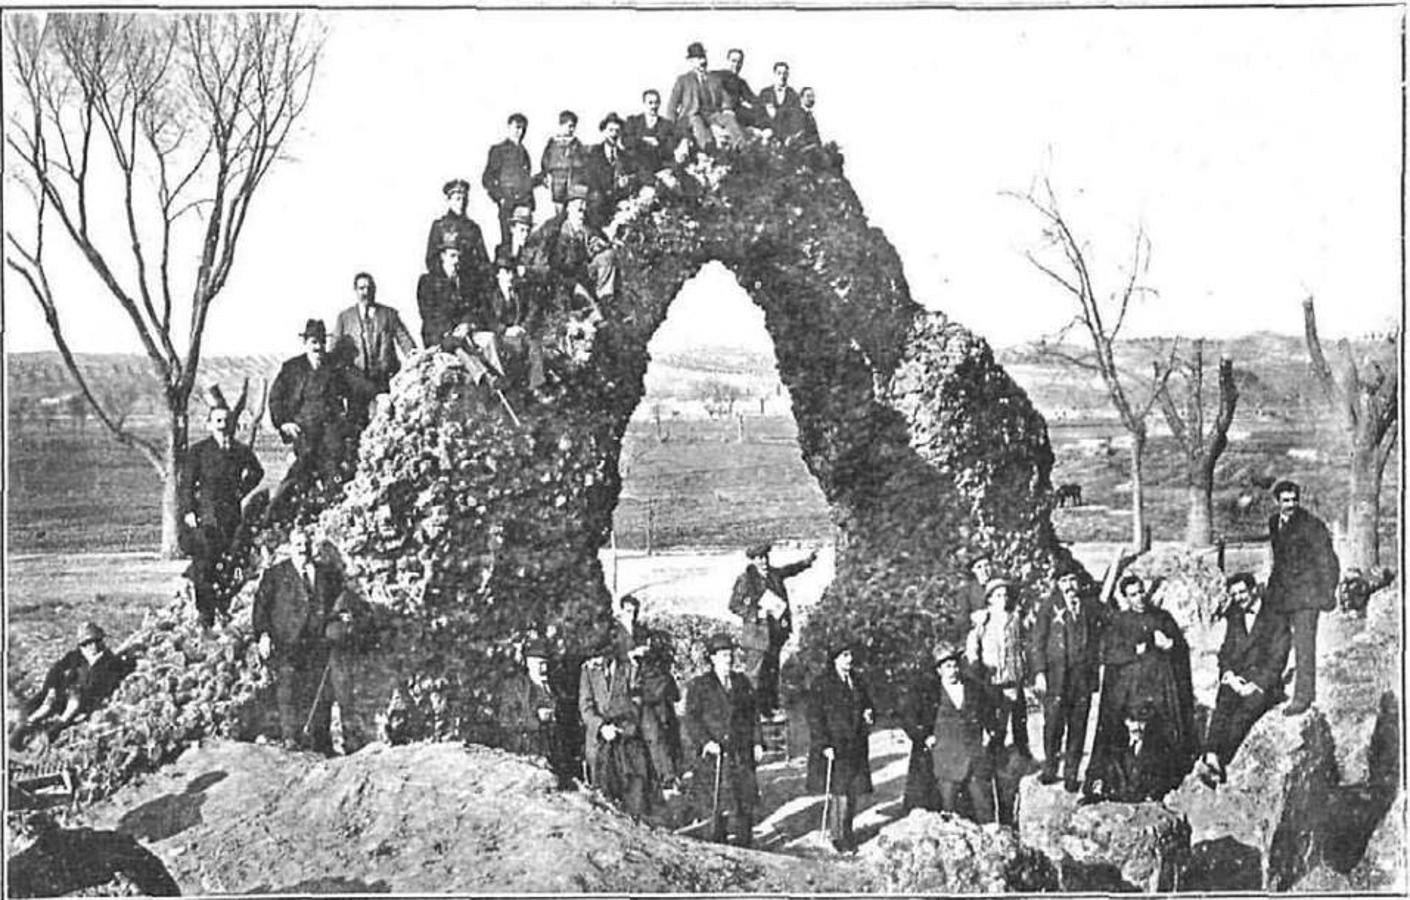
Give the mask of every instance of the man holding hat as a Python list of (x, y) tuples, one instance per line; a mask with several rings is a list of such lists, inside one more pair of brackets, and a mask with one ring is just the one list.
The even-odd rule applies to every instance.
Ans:
[(995, 795), (995, 769), (992, 755), (987, 745), (986, 721), (990, 713), (985, 687), (963, 675), (963, 652), (959, 645), (946, 642), (938, 645), (933, 654), (940, 679), (940, 687), (931, 737), (927, 741), (942, 810), (960, 814), (960, 790), (966, 791), (972, 820), (982, 824), (993, 822), (996, 814)]
[[(184, 527), (184, 548), (193, 559), (187, 573), (193, 585), (198, 616), (205, 627), (213, 625), (217, 611), (227, 615), (216, 593), (217, 567), (235, 565), (228, 557), (242, 520), (242, 500), (257, 488), (265, 472), (251, 448), (233, 439), (229, 408), (222, 402), (212, 405), (207, 415), (208, 436), (188, 447), (186, 465), (181, 469), (178, 487), (178, 503)], [(223, 605), (228, 608), (228, 597)]]
[(1069, 563), (1058, 571), (1056, 590), (1038, 609), (1030, 637), (1030, 658), (1034, 676), (1035, 691), (1042, 697), (1044, 718), (1043, 731), (1044, 758), (1039, 779), (1045, 785), (1058, 781), (1058, 762), (1062, 759), (1064, 788), (1072, 794), (1080, 788), (1079, 769), (1082, 758), (1092, 697), (1099, 685), (1100, 650), (1103, 620), (1101, 607), (1095, 600), (1081, 595), (1079, 572), (1074, 564)]
[(51, 666), (38, 693), (22, 705), (18, 721), (10, 737), (11, 751), (23, 750), (30, 736), (38, 730), (45, 729), (51, 742), (63, 729), (96, 709), (111, 696), (123, 679), (135, 669), (135, 662), (112, 654), (105, 646), (106, 635), (101, 627), (92, 622), (85, 622), (78, 627), (77, 648), (70, 651)]
[(688, 134), (693, 137), (697, 146), (703, 149), (714, 148), (715, 142), (711, 125), (723, 128), (733, 146), (743, 141), (743, 133), (732, 107), (732, 101), (718, 77), (708, 71), (708, 60), (702, 44), (694, 41), (688, 46), (687, 59), (692, 68), (676, 78), (667, 107), (667, 116), (675, 121), (683, 136)]
[(604, 227), (610, 222), (617, 203), (629, 195), (633, 181), (634, 166), (622, 141), (623, 121), (615, 112), (609, 112), (599, 125), (603, 140), (590, 149), (588, 157), (589, 219), (596, 227)]
[(338, 482), (351, 432), (347, 421), (356, 385), (358, 393), (370, 391), (370, 385), (355, 373), (335, 364), (326, 354), (326, 329), (321, 319), (309, 319), (300, 335), (304, 343), (304, 353), (284, 362), (270, 389), (268, 404), (271, 421), (285, 443), (292, 445), (296, 458), (271, 498), (270, 515), (291, 488), (303, 491), (319, 486), (325, 491)]
[(756, 685), (761, 712), (771, 714), (779, 707), (778, 680), (781, 651), (792, 631), (791, 610), (785, 581), (807, 569), (817, 560), (817, 550), (813, 551), (804, 559), (779, 568), (770, 566), (771, 543), (765, 542), (750, 547), (745, 551), (749, 562), (734, 584), (729, 603), (730, 612), (741, 617), (744, 631), (743, 643), (745, 670), (752, 683)]
[(690, 742), (699, 752), (693, 783), (697, 796), (712, 808), (711, 840), (723, 844), (731, 831), (739, 846), (750, 846), (758, 796), (756, 766), (763, 756), (762, 735), (752, 687), (746, 677), (733, 669), (735, 642), (729, 634), (720, 631), (709, 638), (706, 647), (710, 668), (688, 683), (686, 695), (686, 731)]
[(530, 156), (523, 143), (527, 127), (527, 118), (521, 113), (515, 112), (507, 118), (508, 133), (506, 139), (490, 148), (482, 177), (482, 185), (499, 210), (501, 242), (509, 241), (513, 212), (522, 207), (532, 211), (534, 204)]
[(866, 686), (853, 670), (854, 654), (850, 643), (840, 642), (829, 653), (829, 668), (810, 685), (807, 712), (810, 742), (807, 788), (810, 792), (828, 793), (828, 828), (833, 847), (840, 852), (852, 852), (858, 847), (852, 829), (858, 796), (873, 791), (869, 759), (869, 731), (874, 722), (874, 707)]

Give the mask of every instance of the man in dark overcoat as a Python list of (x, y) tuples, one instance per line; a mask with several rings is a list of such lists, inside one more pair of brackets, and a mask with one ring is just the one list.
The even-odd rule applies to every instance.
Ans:
[(478, 290), (487, 279), (492, 285), (492, 273), (481, 229), (466, 213), (470, 188), (469, 181), (457, 178), (444, 183), (443, 190), (446, 200), (446, 213), (432, 222), (427, 236), (424, 262), (426, 271), (433, 272), (439, 268), (441, 249), (449, 243), (460, 249), (462, 268)]
[(602, 644), (602, 655), (589, 659), (582, 667), (579, 686), (578, 705), (585, 732), (585, 754), (592, 783), (608, 797), (621, 804), (628, 814), (639, 819), (647, 812), (651, 797), (649, 753), (642, 735), (640, 697), (638, 690), (636, 665), (629, 656), (621, 652), (621, 643), (610, 634)]
[(391, 380), (416, 347), (411, 334), (395, 309), (376, 302), (376, 284), (371, 274), (362, 271), (353, 278), (356, 303), (338, 313), (332, 333), (332, 354), (341, 364), (357, 370), (373, 390), (373, 395), (356, 397), (350, 409), (351, 425), (360, 431), (367, 424), (370, 406), (376, 395), (388, 393)]
[(270, 389), (268, 404), (271, 420), (284, 442), (292, 445), (296, 458), (270, 500), (271, 515), (280, 500), (292, 489), (306, 490), (319, 483), (325, 491), (338, 481), (351, 434), (348, 418), (354, 395), (367, 391), (367, 386), (359, 374), (329, 358), (326, 352), (326, 328), (321, 320), (309, 319), (301, 334), (306, 352), (283, 363)]
[(756, 690), (761, 711), (770, 715), (779, 707), (778, 682), (781, 652), (792, 631), (791, 607), (785, 581), (808, 569), (817, 559), (816, 549), (803, 559), (787, 565), (775, 568), (770, 565), (771, 544), (766, 542), (747, 548), (746, 553), (748, 564), (733, 586), (729, 603), (730, 612), (740, 617), (744, 628), (745, 670)]
[(660, 115), (661, 99), (660, 92), (653, 88), (642, 93), (643, 112), (628, 116), (624, 130), (624, 141), (641, 178), (648, 179), (657, 172), (671, 165), (674, 161), (674, 151), (678, 138), (674, 121)]
[(1260, 601), (1253, 576), (1245, 571), (1229, 577), (1226, 583), (1229, 600), (1223, 616), (1226, 630), (1217, 656), (1220, 675), (1215, 707), (1210, 717), (1201, 764), (1197, 770), (1206, 783), (1223, 782), (1228, 765), (1251, 728), (1262, 715), (1283, 699), (1282, 678), (1291, 648), (1291, 636), (1286, 617)]
[(1327, 525), (1300, 506), (1300, 487), (1292, 481), (1282, 480), (1272, 488), (1280, 509), (1269, 520), (1272, 567), (1266, 591), (1266, 603), (1270, 609), (1287, 616), (1290, 628), (1295, 670), (1292, 701), (1283, 710), (1283, 715), (1298, 715), (1307, 710), (1316, 697), (1316, 637), (1320, 612), (1335, 609), (1335, 591), (1341, 569)]
[(1100, 652), (1103, 616), (1101, 607), (1095, 600), (1081, 596), (1079, 574), (1073, 566), (1061, 571), (1057, 579), (1057, 591), (1037, 610), (1030, 636), (1030, 656), (1036, 691), (1042, 698), (1044, 716), (1043, 735), (1044, 758), (1039, 779), (1045, 785), (1058, 781), (1058, 763), (1062, 760), (1064, 788), (1074, 794), (1080, 787), (1079, 769), (1082, 758), (1092, 697), (1100, 682)]
[(216, 404), (207, 413), (209, 436), (191, 445), (178, 482), (178, 503), (185, 531), (183, 543), (192, 560), (187, 572), (193, 586), (196, 607), (201, 624), (208, 627), (214, 624), (216, 614), (227, 615), (230, 597), (220, 598), (216, 582), (224, 569), (239, 564), (229, 556), (242, 520), (242, 502), (259, 484), (265, 472), (251, 448), (233, 439), (229, 408)]
[(681, 733), (675, 705), (680, 698), (679, 687), (671, 671), (672, 660), (667, 645), (640, 621), (640, 600), (632, 594), (625, 594), (618, 600), (615, 632), (619, 656), (625, 654), (632, 663), (634, 675), (633, 695), (638, 699), (642, 740), (646, 744), (652, 768), (652, 785), (675, 787), (682, 773)]
[(762, 735), (752, 687), (746, 677), (733, 669), (735, 643), (727, 633), (717, 633), (709, 638), (706, 648), (711, 668), (693, 679), (687, 686), (685, 727), (690, 743), (699, 753), (692, 781), (697, 797), (712, 808), (711, 836), (715, 842), (724, 843), (731, 832), (739, 846), (750, 846), (758, 798), (756, 767), (763, 754)]
[(834, 848), (841, 852), (852, 852), (857, 846), (852, 827), (859, 797), (873, 790), (869, 759), (869, 733), (874, 721), (874, 707), (866, 686), (853, 670), (854, 654), (850, 645), (840, 644), (830, 652), (828, 669), (815, 678), (810, 688), (807, 709), (810, 742), (807, 788), (810, 792), (827, 792), (829, 835)]
[(902, 804), (903, 813), (916, 809), (937, 811), (941, 808), (931, 752), (935, 741), (933, 733), (941, 685), (938, 660), (927, 658), (928, 671), (923, 672), (914, 679), (900, 698), (898, 713), (901, 725), (911, 743), (907, 775)]
[[(325, 675), (328, 659), (325, 632), (345, 587), (341, 568), (327, 557), (315, 558), (313, 535), (304, 527), (294, 527), (289, 536), (290, 555), (266, 569), (257, 588), (252, 613), (252, 632), (258, 636), (258, 650), (273, 672), (282, 739), (288, 747), (300, 746), (303, 725), (311, 719), (313, 749), (327, 754), (332, 748), (327, 715), (319, 709), (304, 711), (296, 706), (295, 698), (301, 694), (314, 696), (329, 690)], [(354, 712), (347, 696), (342, 711), (345, 730)], [(323, 706), (331, 697), (317, 696), (317, 706)]]
[(535, 638), (526, 642), (522, 650), (523, 669), (501, 684), (497, 714), (497, 720), (502, 736), (502, 746), (511, 752), (544, 757), (551, 765), (558, 761), (556, 725), (557, 705), (556, 698), (548, 679), (548, 647), (545, 641)]
[(523, 143), (527, 127), (527, 117), (517, 112), (510, 115), (507, 120), (508, 132), (506, 139), (492, 146), (489, 151), (482, 177), (482, 186), (498, 208), (501, 242), (509, 241), (512, 216), (515, 210), (523, 206), (532, 212), (535, 205), (533, 195), (534, 184), (531, 169), (531, 158)]
[(958, 814), (961, 810), (961, 790), (965, 791), (973, 820), (980, 823), (992, 823), (996, 815), (994, 759), (986, 744), (987, 692), (982, 684), (966, 676), (962, 667), (963, 651), (958, 645), (941, 644), (934, 653), (941, 683), (929, 749), (942, 810)]

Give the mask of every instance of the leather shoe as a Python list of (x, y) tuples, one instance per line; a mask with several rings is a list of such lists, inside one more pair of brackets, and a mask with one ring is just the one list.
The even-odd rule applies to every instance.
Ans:
[(1064, 781), (1064, 789), (1067, 793), (1074, 794), (1078, 793), (1080, 786), (1079, 781), (1075, 779), (1068, 779)]
[(1295, 700), (1282, 710), (1282, 714), (1289, 717), (1299, 715), (1304, 713), (1309, 709), (1311, 705), (1310, 701), (1301, 701)]
[(1039, 773), (1038, 779), (1039, 783), (1045, 785), (1051, 785), (1059, 782), (1059, 777), (1055, 771), (1044, 770)]

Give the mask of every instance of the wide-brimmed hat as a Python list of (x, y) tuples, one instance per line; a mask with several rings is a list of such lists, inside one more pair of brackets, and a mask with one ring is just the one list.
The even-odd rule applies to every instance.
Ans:
[(599, 122), (599, 131), (604, 131), (609, 124), (615, 123), (620, 127), (625, 127), (625, 122), (614, 112), (610, 112)]
[(315, 337), (321, 341), (326, 340), (327, 336), (326, 327), (321, 319), (311, 319), (307, 320), (303, 330), (299, 336), (303, 338)]
[(828, 657), (829, 662), (834, 662), (843, 652), (852, 652), (855, 657), (856, 646), (855, 642), (848, 640), (842, 640), (835, 643), (829, 648)]
[(77, 643), (81, 646), (88, 643), (95, 643), (104, 641), (106, 637), (104, 630), (94, 622), (86, 621), (79, 626), (77, 630)]
[(720, 631), (713, 634), (707, 639), (706, 646), (707, 654), (712, 655), (723, 650), (732, 650), (738, 645), (733, 636), (727, 632)]

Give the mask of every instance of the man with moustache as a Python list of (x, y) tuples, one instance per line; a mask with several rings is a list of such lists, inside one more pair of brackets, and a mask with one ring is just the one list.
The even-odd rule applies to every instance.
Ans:
[[(698, 748), (699, 755), (692, 783), (698, 800), (712, 806), (711, 840), (724, 844), (730, 832), (739, 846), (749, 847), (752, 842), (752, 831), (758, 800), (756, 768), (763, 755), (762, 734), (751, 684), (743, 674), (734, 670), (734, 641), (726, 632), (713, 634), (707, 643), (709, 669), (692, 680), (687, 686), (685, 726), (691, 745)], [(719, 803), (714, 803), (717, 782)]]
[(1070, 793), (1076, 793), (1080, 787), (1079, 773), (1092, 697), (1100, 682), (1100, 651), (1103, 619), (1100, 606), (1095, 600), (1081, 596), (1079, 576), (1075, 567), (1070, 564), (1059, 572), (1056, 592), (1038, 609), (1030, 635), (1030, 652), (1035, 691), (1042, 699), (1044, 719), (1043, 732), (1044, 759), (1038, 781), (1044, 784), (1057, 783), (1060, 758), (1062, 762), (1064, 788)]
[(661, 94), (653, 88), (642, 93), (643, 112), (627, 117), (624, 132), (624, 142), (634, 161), (641, 177), (649, 177), (672, 164), (676, 135), (676, 128), (673, 122), (660, 114)]

